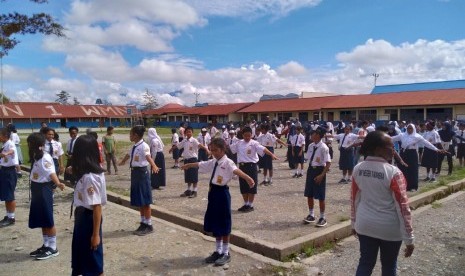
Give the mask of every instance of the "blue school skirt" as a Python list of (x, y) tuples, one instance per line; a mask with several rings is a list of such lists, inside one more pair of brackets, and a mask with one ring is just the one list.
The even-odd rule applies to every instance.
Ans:
[(301, 156), (299, 156), (299, 153), (302, 147), (298, 146), (294, 146), (293, 149), (294, 156), (293, 154), (294, 165), (295, 164), (303, 164), (304, 162), (304, 154), (303, 151)]
[(239, 178), (240, 189), (240, 193), (243, 194), (257, 194), (257, 188), (258, 178), (257, 173), (258, 175), (257, 164), (255, 163), (252, 162), (248, 163), (239, 163), (239, 169), (243, 171), (246, 174), (253, 179), (255, 184), (253, 188), (250, 188), (250, 187), (246, 180)]
[(53, 189), (54, 183), (52, 182), (38, 183), (31, 180), (31, 199), (29, 217), (29, 228), (50, 228), (54, 226), (53, 209)]
[(147, 167), (133, 167), (131, 170), (131, 180), (130, 197), (131, 205), (139, 207), (152, 204), (153, 203), (152, 196), (151, 184), (150, 175), (148, 171)]
[(165, 160), (164, 153), (162, 152), (157, 152), (156, 156), (154, 161), (157, 166), (159, 169), (158, 173), (154, 174), (153, 172), (151, 175), (151, 185), (154, 189), (158, 188), (162, 186), (166, 186), (166, 175)]
[[(197, 183), (198, 181), (198, 168), (189, 168), (191, 169), (184, 170), (184, 175), (185, 183)], [(192, 163), (196, 163), (197, 162), (197, 158), (191, 158), (189, 159), (184, 159), (184, 164)]]
[(437, 168), (438, 166), (438, 154), (437, 152), (426, 147), (424, 147), (424, 151), (422, 156), (421, 165), (422, 167), (431, 168)]
[[(273, 162), (272, 157), (266, 154), (264, 154), (262, 158), (262, 168), (270, 170), (274, 169), (273, 168)], [(274, 153), (274, 147), (265, 147), (272, 153)]]
[(341, 170), (353, 170), (354, 166), (354, 152), (353, 148), (340, 148), (339, 168)]
[(325, 176), (320, 183), (321, 184), (317, 184), (314, 180), (315, 177), (322, 173), (325, 167), (321, 166), (309, 166), (307, 172), (305, 189), (304, 192), (304, 196), (307, 197), (316, 199), (321, 200), (325, 200), (326, 182), (326, 174)]
[(201, 161), (208, 161), (208, 158), (207, 151), (201, 148), (198, 151), (198, 159), (199, 163)]
[(75, 209), (75, 223), (73, 232), (72, 247), (72, 275), (100, 275), (104, 270), (103, 250), (102, 229), (103, 220), (102, 218), (99, 231), (100, 243), (96, 250), (90, 249), (90, 244), (93, 231), (93, 211), (80, 206)]
[(9, 167), (0, 167), (0, 201), (13, 201), (15, 200), (15, 196), (14, 192), (16, 188), (17, 182), (17, 175), (15, 166), (11, 166)]
[(231, 215), (231, 199), (228, 185), (222, 186), (210, 184), (210, 189), (208, 195), (208, 201), (207, 210), (205, 214), (204, 221), (204, 232), (210, 232), (216, 237), (225, 236), (231, 233), (232, 220)]
[(174, 148), (172, 151), (172, 156), (174, 160), (175, 160), (179, 159), (180, 155), (180, 150), (178, 148)]

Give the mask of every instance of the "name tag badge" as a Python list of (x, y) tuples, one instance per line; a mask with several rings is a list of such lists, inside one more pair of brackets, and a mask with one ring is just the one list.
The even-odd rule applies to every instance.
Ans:
[(318, 163), (320, 162), (320, 157), (316, 157), (315, 161)]
[(39, 178), (39, 174), (37, 173), (33, 173), (33, 178), (32, 176), (33, 180), (37, 180)]
[(189, 147), (189, 151), (193, 151), (193, 147)]
[(78, 199), (82, 201), (83, 200), (82, 195), (79, 191), (78, 193)]
[(56, 149), (54, 152), (54, 155), (57, 155), (58, 153), (58, 151)]
[(218, 175), (217, 178), (217, 184), (222, 184), (223, 178), (222, 176)]
[(246, 153), (249, 155), (251, 154), (251, 149), (247, 149)]
[(139, 162), (139, 157), (137, 154), (134, 158), (135, 163), (136, 162)]

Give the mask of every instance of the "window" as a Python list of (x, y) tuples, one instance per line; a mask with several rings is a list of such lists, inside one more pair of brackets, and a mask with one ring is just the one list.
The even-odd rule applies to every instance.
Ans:
[(359, 110), (359, 117), (358, 119), (362, 121), (376, 121), (377, 119), (377, 111), (375, 110)]
[(356, 112), (354, 111), (348, 110), (346, 111), (340, 111), (340, 120), (347, 122), (354, 120), (355, 120), (356, 116)]

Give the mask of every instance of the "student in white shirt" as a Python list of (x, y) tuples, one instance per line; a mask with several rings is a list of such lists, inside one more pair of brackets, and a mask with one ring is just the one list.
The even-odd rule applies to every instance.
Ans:
[[(344, 127), (344, 133), (339, 134), (332, 136), (339, 141), (339, 149), (340, 153), (339, 162), (339, 169), (342, 170), (343, 175), (341, 180), (337, 183), (343, 184), (347, 184), (352, 175), (352, 171), (355, 165), (354, 162), (354, 150), (352, 146), (355, 142), (358, 137), (358, 135), (352, 133), (352, 128), (349, 124)], [(332, 137), (331, 135), (328, 135), (328, 137)]]
[[(184, 159), (184, 164), (193, 163), (198, 162), (198, 152), (199, 148), (204, 149), (207, 153), (209, 155), (208, 147), (203, 145), (196, 139), (192, 137), (193, 133), (193, 127), (188, 126), (185, 131), (186, 138), (177, 145), (177, 148), (183, 149), (182, 155)], [(193, 198), (197, 197), (198, 187), (197, 189), (198, 177), (198, 169), (192, 168), (184, 171), (184, 179), (187, 186), (187, 190), (179, 196)]]
[(10, 133), (7, 128), (2, 128), (0, 131), (0, 142), (3, 143), (0, 153), (0, 201), (5, 201), (6, 212), (6, 216), (0, 222), (0, 228), (13, 225), (15, 224), (15, 210), (16, 206), (15, 195), (15, 191), (17, 183), (17, 178), (16, 167), (18, 164), (18, 159), (15, 145), (10, 139)]
[(39, 133), (32, 133), (27, 139), (30, 157), (32, 162), (30, 175), (31, 185), (31, 198), (28, 227), (32, 229), (37, 228), (42, 228), (43, 245), (36, 250), (31, 252), (29, 255), (39, 260), (43, 260), (59, 255), (56, 244), (56, 228), (54, 223), (53, 210), (53, 187), (56, 186), (63, 190), (65, 186), (59, 180), (55, 170), (52, 157), (48, 153), (43, 151), (45, 143), (45, 139), (43, 135)]
[(177, 147), (180, 141), (179, 140), (179, 136), (177, 133), (176, 128), (172, 128), (171, 130), (172, 134), (171, 143), (171, 147), (169, 151), (169, 153), (172, 153), (172, 156), (174, 160), (174, 164), (172, 168), (179, 168), (179, 163), (180, 151)]
[(294, 135), (290, 137), (290, 141), (292, 148), (292, 156), (295, 169), (296, 169), (293, 178), (299, 178), (303, 176), (304, 153), (305, 143), (305, 137), (302, 133), (302, 128), (301, 126), (297, 126), (295, 135)]
[[(258, 154), (262, 155), (266, 154), (271, 156), (273, 160), (277, 160), (278, 158), (266, 148), (262, 146), (256, 141), (252, 139), (252, 129), (249, 127), (244, 127), (242, 131), (243, 139), (234, 144), (230, 146), (232, 153), (237, 153), (239, 168), (241, 170), (251, 177), (254, 181), (254, 183), (257, 183), (257, 170)], [(249, 212), (254, 211), (253, 203), (257, 192), (257, 185), (251, 188), (245, 180), (240, 179), (240, 191), (242, 195), (244, 201), (244, 205), (237, 210), (243, 212)]]
[[(456, 136), (457, 136), (456, 140), (457, 144), (457, 158), (459, 161), (460, 167), (463, 167), (465, 163), (464, 164), (465, 152), (465, 140), (464, 142), (465, 136), (465, 124), (464, 122), (460, 122), (462, 123), (459, 123), (459, 130), (456, 131)], [(463, 139), (459, 139), (460, 136)]]
[[(274, 153), (274, 148), (273, 146), (276, 142), (282, 145), (286, 145), (285, 143), (277, 139), (275, 135), (269, 132), (270, 128), (269, 124), (262, 124), (260, 127), (260, 132), (261, 134), (257, 137), (257, 141), (263, 146), (267, 148), (271, 153)], [(267, 186), (273, 183), (272, 177), (273, 177), (273, 161), (270, 155), (265, 155), (258, 159), (261, 161), (261, 168), (263, 168), (263, 172), (264, 180), (259, 184)]]
[[(74, 147), (75, 142), (78, 137), (78, 135), (79, 129), (75, 126), (70, 126), (68, 130), (70, 138), (67, 144), (65, 156), (67, 157), (66, 164), (66, 168), (70, 167), (73, 153)], [(73, 175), (72, 174), (65, 171), (64, 176), (64, 180), (68, 180), (69, 181), (73, 184), (75, 183), (75, 179)]]
[[(425, 146), (423, 156), (421, 162), (421, 166), (426, 168), (427, 172), (427, 176), (424, 181), (436, 182), (436, 171), (438, 164), (438, 154), (437, 150), (426, 148)], [(435, 125), (434, 121), (430, 121), (426, 123), (426, 128), (427, 130), (425, 134), (424, 139), (431, 143), (437, 148), (441, 148), (441, 140), (438, 132), (434, 129)]]
[(154, 162), (159, 169), (159, 172), (155, 174), (151, 174), (151, 185), (153, 189), (158, 189), (160, 190), (166, 188), (166, 172), (165, 159), (163, 151), (164, 147), (164, 144), (161, 138), (157, 133), (156, 128), (149, 128), (148, 133), (149, 143), (151, 156)]
[[(131, 190), (130, 195), (131, 205), (134, 206), (139, 207), (141, 220), (139, 228), (133, 233), (136, 235), (143, 236), (153, 232), (150, 203), (151, 205), (153, 203), (150, 177), (150, 173), (158, 173), (159, 169), (154, 162), (150, 153), (150, 148), (148, 144), (144, 142), (143, 137), (145, 130), (144, 126), (139, 125), (133, 127), (130, 132), (130, 141), (134, 143), (133, 147), (129, 151), (119, 163), (120, 166), (124, 165), (127, 160), (130, 159), (129, 165), (131, 172)], [(147, 168), (150, 164), (151, 169), (149, 173)]]
[(227, 146), (223, 139), (219, 138), (214, 138), (211, 143), (211, 153), (214, 158), (210, 160), (197, 163), (189, 163), (182, 166), (182, 169), (199, 168), (199, 172), (204, 173), (212, 173), (209, 184), (208, 203), (204, 221), (204, 231), (211, 232), (216, 239), (216, 250), (210, 256), (205, 259), (206, 263), (215, 263), (216, 266), (221, 266), (231, 261), (229, 250), (229, 240), (232, 226), (231, 211), (231, 199), (228, 184), (235, 175), (240, 177), (246, 181), (250, 188), (256, 184), (252, 178), (236, 167), (233, 161), (228, 158), (225, 153)]
[[(197, 139), (201, 145), (202, 145), (206, 148), (208, 148), (211, 141), (211, 137), (210, 136), (208, 133), (206, 128), (202, 128), (200, 133)], [(198, 153), (198, 161), (207, 161), (209, 156), (208, 151), (203, 148), (199, 148)]]

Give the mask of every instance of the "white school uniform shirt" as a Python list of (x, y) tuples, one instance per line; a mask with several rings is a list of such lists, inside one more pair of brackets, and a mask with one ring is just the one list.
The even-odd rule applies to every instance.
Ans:
[(160, 141), (159, 139), (155, 138), (150, 141), (150, 151), (152, 159), (155, 159), (157, 153), (159, 152), (163, 152), (163, 145)]
[(425, 136), (424, 135), (425, 140), (426, 140), (432, 144), (442, 143), (439, 135), (437, 131), (435, 130), (431, 130), (433, 131), (426, 131)]
[(67, 144), (66, 151), (69, 155), (72, 155), (74, 147), (76, 140), (79, 136), (76, 136), (76, 139), (75, 137), (73, 142), (73, 138), (71, 138), (69, 139)]
[(75, 188), (74, 195), (74, 206), (78, 207), (81, 206), (91, 210), (93, 209), (93, 205), (105, 205), (107, 201), (106, 186), (105, 177), (103, 173), (99, 174), (89, 173), (83, 175), (78, 181)]
[(226, 141), (226, 140), (229, 136), (229, 134), (228, 130), (226, 130), (222, 132), (221, 138)]
[(205, 146), (208, 146), (211, 142), (211, 138), (209, 134), (208, 133), (204, 136), (200, 134), (199, 135), (197, 139), (199, 143)]
[(231, 145), (236, 143), (240, 140), (235, 136), (233, 138), (229, 137), (225, 141), (228, 146), (232, 146)]
[(12, 132), (10, 136), (10, 140), (16, 145), (19, 145), (20, 143), (20, 139), (18, 134), (13, 132)]
[(237, 153), (238, 163), (247, 163), (251, 162), (256, 164), (259, 160), (258, 154), (262, 157), (265, 153), (265, 148), (256, 141), (251, 139), (249, 142), (245, 142), (244, 140), (240, 140), (236, 143), (230, 146), (231, 151), (233, 154)]
[(178, 148), (180, 149), (184, 149), (182, 155), (184, 158), (185, 159), (198, 158), (198, 154), (199, 144), (200, 144), (198, 140), (192, 137), (190, 139), (186, 138), (178, 144)]
[(308, 148), (307, 155), (307, 160), (310, 160), (314, 150), (315, 154), (313, 159), (310, 165), (308, 166), (326, 166), (326, 162), (331, 162), (331, 159), (329, 151), (329, 147), (321, 140), (317, 144), (313, 143), (310, 144)]
[[(465, 138), (465, 130), (459, 130), (455, 131), (456, 135), (460, 137)], [(456, 140), (457, 144), (461, 144), (465, 143), (465, 141), (459, 140), (461, 139), (456, 138)]]
[(218, 164), (212, 179), (212, 184), (216, 185), (223, 186), (227, 185), (231, 180), (234, 175), (233, 171), (237, 169), (237, 167), (231, 159), (230, 160), (225, 154), (221, 159), (217, 160), (213, 158), (207, 161), (199, 162), (199, 172), (204, 173), (213, 172), (214, 167), (216, 162), (218, 162)]
[(345, 133), (341, 133), (334, 136), (334, 138), (340, 142), (341, 143), (343, 140), (343, 144), (339, 144), (339, 148), (346, 148), (350, 146), (357, 140), (358, 136), (358, 135), (352, 133), (348, 133), (345, 139), (344, 140)]
[(179, 135), (176, 133), (175, 132), (172, 136), (172, 137), (171, 141), (172, 145), (177, 146), (179, 142)]
[(63, 148), (61, 143), (54, 140), (50, 141), (46, 140), (44, 150), (44, 152), (49, 153), (50, 153), (50, 142), (53, 149), (52, 159), (59, 159), (60, 156), (64, 154)]
[(273, 147), (277, 139), (274, 135), (268, 132), (264, 134), (261, 134), (257, 139), (257, 140), (262, 146), (269, 147)]
[(53, 159), (48, 153), (44, 153), (43, 157), (40, 159), (36, 161), (35, 160), (33, 166), (31, 169), (30, 176), (30, 180), (37, 183), (45, 183), (50, 182), (52, 181), (51, 176), (51, 174), (56, 173), (54, 165)]
[(217, 128), (213, 126), (212, 126), (210, 130), (210, 133), (209, 133), (211, 137), (215, 137), (218, 132)]
[(13, 154), (7, 155), (0, 159), (0, 166), (4, 167), (8, 167), (15, 166), (19, 164), (17, 152), (15, 144), (10, 140), (7, 140), (7, 141), (3, 143), (1, 153), (6, 153), (13, 150)]
[(290, 137), (290, 141), (292, 146), (297, 146), (301, 147), (305, 146), (305, 136), (300, 133), (298, 134), (296, 134)]
[[(130, 160), (132, 159), (132, 162), (130, 161), (130, 167), (147, 167), (150, 163), (146, 160), (146, 156), (149, 155), (150, 157), (150, 149), (149, 145), (142, 140), (141, 140), (136, 143), (129, 150), (129, 152)], [(132, 157), (132, 154), (133, 148), (135, 146), (134, 152), (134, 156)]]

